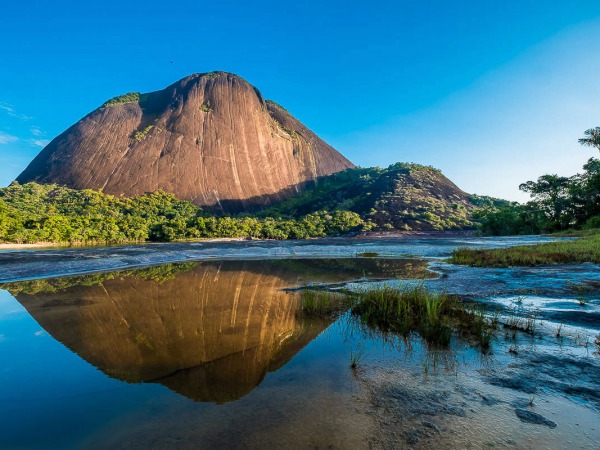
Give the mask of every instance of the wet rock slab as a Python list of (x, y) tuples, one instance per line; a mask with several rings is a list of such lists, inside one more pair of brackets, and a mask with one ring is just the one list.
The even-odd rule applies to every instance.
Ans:
[(550, 428), (556, 428), (557, 424), (554, 422), (537, 413), (520, 408), (516, 408), (515, 412), (517, 416), (522, 422), (540, 425), (544, 425)]

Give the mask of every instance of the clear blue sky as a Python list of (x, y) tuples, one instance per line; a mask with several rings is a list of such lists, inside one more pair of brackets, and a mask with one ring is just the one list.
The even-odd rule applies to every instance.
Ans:
[(385, 166), (397, 161), (410, 161), (437, 166), (466, 191), (523, 200), (517, 184), (549, 172), (574, 174), (594, 151), (578, 147), (576, 140), (585, 129), (600, 125), (600, 2), (593, 0), (547, 1), (516, 0), (328, 1), (241, 1), (115, 2), (18, 1), (3, 0), (0, 15), (0, 186), (14, 179), (43, 145), (107, 99), (125, 92), (158, 90), (191, 73), (221, 70), (237, 73), (259, 88), (266, 97), (277, 101), (359, 166)]

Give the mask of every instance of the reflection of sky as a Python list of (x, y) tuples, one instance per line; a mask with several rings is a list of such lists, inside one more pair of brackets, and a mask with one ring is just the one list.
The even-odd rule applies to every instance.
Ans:
[[(7, 292), (0, 290), (0, 331), (6, 338), (0, 345), (0, 415), (0, 446), (79, 447), (88, 441), (101, 446), (102, 439), (111, 439), (114, 431), (135, 432), (137, 427), (154, 420), (159, 427), (163, 420), (179, 420), (183, 417), (208, 427), (229, 426), (244, 426), (249, 417), (276, 415), (281, 418), (313, 397), (325, 402), (358, 392), (355, 376), (349, 368), (350, 352), (362, 351), (364, 361), (379, 365), (400, 364), (419, 373), (426, 359), (435, 358), (441, 371), (458, 363), (457, 355), (443, 352), (436, 356), (428, 353), (419, 338), (407, 346), (401, 338), (384, 343), (378, 335), (365, 335), (353, 321), (340, 320), (325, 330), (279, 370), (269, 373), (259, 386), (240, 400), (222, 405), (196, 403), (177, 394), (158, 384), (129, 384), (109, 378), (45, 333), (35, 336), (41, 328)], [(466, 348), (460, 361), (479, 367), (481, 363), (480, 351)], [(182, 432), (168, 429), (164, 434)], [(256, 412), (256, 404), (265, 409)], [(223, 417), (230, 417), (223, 423), (218, 420)]]
[[(31, 444), (42, 447), (49, 439), (56, 447), (78, 438), (96, 424), (108, 420), (117, 413), (114, 408), (126, 410), (139, 400), (140, 388), (133, 385), (126, 389), (123, 383), (109, 378), (66, 348), (42, 330), (39, 325), (8, 292), (0, 290), (0, 341), (0, 415), (0, 447), (23, 445), (23, 438), (31, 439)], [(157, 387), (149, 386), (149, 390), (160, 392)]]

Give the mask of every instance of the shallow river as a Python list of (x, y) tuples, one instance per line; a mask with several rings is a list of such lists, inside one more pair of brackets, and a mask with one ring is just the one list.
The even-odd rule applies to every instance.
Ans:
[[(600, 267), (592, 264), (513, 269), (481, 269), (445, 264), (444, 259), (457, 246), (498, 247), (545, 240), (537, 237), (514, 238), (396, 239), (359, 240), (338, 239), (298, 242), (243, 242), (145, 245), (141, 246), (0, 252), (0, 334), (0, 448), (558, 448), (600, 448), (600, 361), (594, 341), (600, 330)], [(415, 335), (405, 339), (364, 329), (349, 312), (335, 319), (307, 317), (301, 313), (299, 287), (359, 290), (382, 284), (423, 283), (432, 289), (456, 293), (503, 322), (533, 320), (536, 333), (510, 332), (500, 327), (487, 355), (455, 335), (448, 349), (433, 349)], [(357, 369), (349, 368), (352, 356), (360, 360)]]

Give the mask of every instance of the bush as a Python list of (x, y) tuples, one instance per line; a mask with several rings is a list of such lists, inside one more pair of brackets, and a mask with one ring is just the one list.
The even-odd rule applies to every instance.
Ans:
[(119, 104), (139, 102), (141, 98), (141, 94), (138, 92), (132, 92), (115, 97), (105, 102), (100, 108), (103, 108)]

